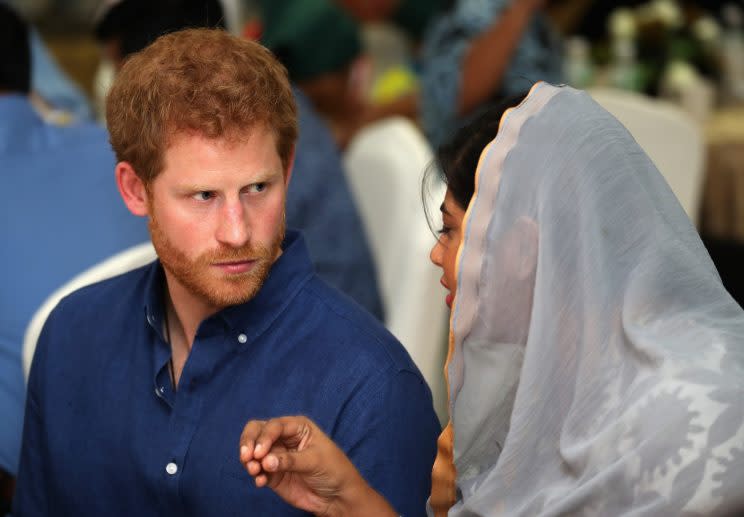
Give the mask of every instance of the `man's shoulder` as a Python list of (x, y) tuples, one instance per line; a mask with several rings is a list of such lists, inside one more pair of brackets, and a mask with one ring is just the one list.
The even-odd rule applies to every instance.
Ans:
[(336, 352), (341, 356), (353, 355), (374, 363), (381, 369), (396, 371), (404, 370), (418, 372), (412, 360), (400, 342), (384, 326), (379, 320), (345, 294), (330, 286), (315, 275), (302, 289), (295, 302), (299, 307), (303, 307), (305, 320), (311, 323), (309, 330), (331, 338), (326, 346), (337, 348)]
[(90, 318), (95, 318), (99, 322), (109, 320), (116, 317), (124, 317), (138, 307), (144, 307), (145, 291), (148, 278), (152, 271), (153, 264), (149, 264), (121, 274), (84, 286), (70, 293), (61, 300), (49, 316), (62, 314), (72, 322), (80, 318), (91, 322)]

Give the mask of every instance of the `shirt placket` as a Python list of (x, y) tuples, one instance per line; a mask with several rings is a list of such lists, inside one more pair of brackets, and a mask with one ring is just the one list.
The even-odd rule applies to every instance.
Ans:
[(185, 510), (181, 496), (183, 488), (183, 479), (189, 447), (195, 434), (202, 411), (202, 403), (204, 392), (199, 386), (192, 382), (187, 380), (182, 376), (179, 385), (179, 389), (175, 396), (175, 402), (171, 414), (169, 425), (169, 438), (166, 445), (167, 455), (166, 453), (162, 472), (166, 497), (175, 514), (183, 514)]
[[(161, 394), (165, 402), (172, 400), (169, 424), (169, 438), (166, 443), (166, 454), (162, 474), (168, 507), (178, 514), (184, 513), (182, 493), (188, 489), (184, 484), (185, 469), (189, 468), (188, 461), (188, 453), (203, 415), (203, 409), (212, 379), (214, 367), (225, 353), (229, 353), (230, 348), (225, 341), (231, 339), (223, 330), (218, 332), (208, 324), (205, 329), (211, 331), (197, 333), (191, 352), (180, 377), (177, 391), (173, 392), (166, 366), (160, 373), (166, 377), (160, 385), (166, 389)], [(238, 342), (247, 338), (242, 334), (236, 338)]]

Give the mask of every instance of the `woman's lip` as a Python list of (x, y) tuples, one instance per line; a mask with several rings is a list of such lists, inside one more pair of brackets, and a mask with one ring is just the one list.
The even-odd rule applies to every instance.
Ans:
[(254, 264), (255, 260), (246, 260), (244, 261), (237, 261), (229, 262), (215, 263), (214, 266), (219, 268), (224, 272), (230, 274), (237, 274), (244, 273), (250, 271)]
[(444, 280), (443, 276), (440, 280), (440, 284), (446, 289), (450, 292), (446, 295), (445, 302), (451, 309), (454, 298), (454, 296), (451, 292), (448, 286)]

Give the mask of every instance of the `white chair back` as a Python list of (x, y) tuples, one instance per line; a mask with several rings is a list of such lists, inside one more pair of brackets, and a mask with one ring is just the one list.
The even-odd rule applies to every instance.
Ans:
[(156, 252), (149, 241), (132, 247), (118, 253), (80, 273), (50, 295), (39, 308), (32, 318), (25, 332), (22, 351), (23, 355), (23, 367), (26, 380), (27, 380), (38, 339), (48, 316), (62, 298), (74, 291), (83, 287), (126, 272), (145, 265), (157, 258)]
[[(435, 239), (427, 224), (422, 203), (421, 182), (423, 172), (432, 159), (431, 149), (419, 130), (407, 119), (396, 117), (381, 121), (362, 130), (353, 140), (343, 156), (351, 188), (360, 211), (375, 260), (386, 316), (385, 325), (404, 345), (431, 387), (438, 416), (443, 419), (446, 413), (446, 395), (443, 373), (446, 345), (448, 311), (444, 302), (445, 293), (439, 282), (442, 273), (429, 260), (429, 253)], [(435, 193), (437, 210), (445, 188), (439, 184), (440, 191)]]
[(703, 182), (705, 155), (704, 139), (701, 129), (691, 116), (673, 104), (636, 93), (619, 90), (598, 88), (589, 90), (590, 95), (625, 126), (659, 169), (693, 223), (697, 224)]

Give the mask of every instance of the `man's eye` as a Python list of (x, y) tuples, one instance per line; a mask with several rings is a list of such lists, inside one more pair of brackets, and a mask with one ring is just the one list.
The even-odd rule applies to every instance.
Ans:
[(258, 193), (262, 192), (266, 189), (267, 185), (266, 183), (262, 182), (261, 183), (257, 183), (250, 185), (249, 190), (252, 193)]
[(206, 201), (213, 198), (214, 197), (214, 193), (210, 191), (201, 191), (195, 194), (194, 194), (193, 198), (199, 201)]

